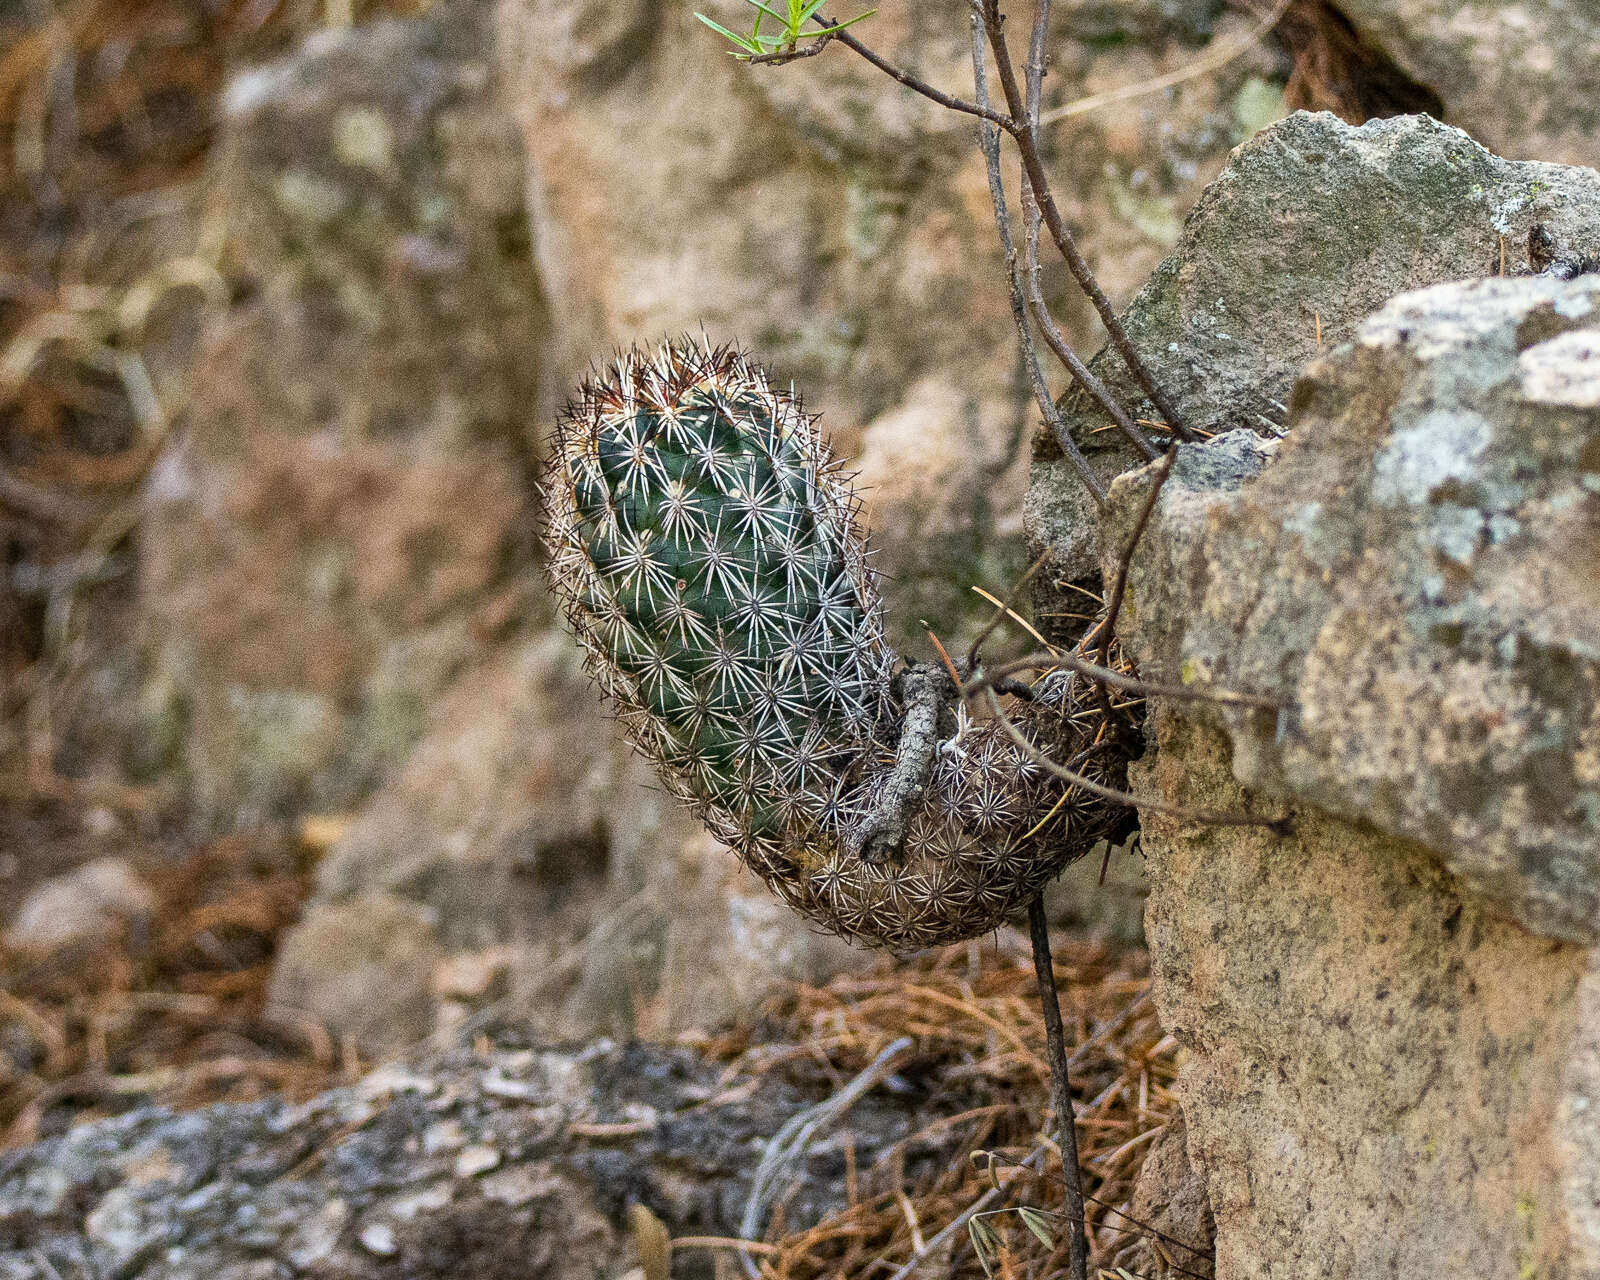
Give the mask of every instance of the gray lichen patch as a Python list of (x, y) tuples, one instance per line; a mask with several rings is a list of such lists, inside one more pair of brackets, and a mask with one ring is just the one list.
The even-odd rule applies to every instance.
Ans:
[[(1130, 577), (1132, 608), (1123, 631), (1146, 673), (1158, 678), (1203, 679), (1284, 697), (1289, 707), (1273, 724), (1226, 713), (1237, 778), (1249, 785), (1419, 842), (1530, 928), (1564, 939), (1592, 942), (1600, 931), (1600, 511), (1592, 470), (1600, 428), (1594, 331), (1576, 328), (1518, 350), (1531, 316), (1585, 318), (1600, 300), (1600, 277), (1565, 282), (1542, 277), (1445, 285), (1398, 297), (1305, 373), (1286, 440), (1273, 451), (1251, 447), (1242, 431), (1185, 450)], [(1145, 493), (1149, 473), (1133, 473), (1115, 486), (1109, 527), (1125, 530)]]

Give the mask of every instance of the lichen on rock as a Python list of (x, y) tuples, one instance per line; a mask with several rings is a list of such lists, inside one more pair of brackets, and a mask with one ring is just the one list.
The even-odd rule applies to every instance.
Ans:
[[(1327, 116), (1294, 116), (1245, 146), (1191, 214), (1181, 244), (1133, 306), (1127, 322), (1213, 438), (1182, 447), (1133, 561), (1119, 634), (1148, 678), (1280, 697), (1281, 713), (1157, 699), (1133, 788), (1182, 809), (1245, 809), (1292, 821), (1289, 836), (1141, 811), (1141, 836), (1152, 887), (1146, 918), (1162, 1022), (1192, 1054), (1178, 1079), (1188, 1149), (1216, 1219), (1216, 1275), (1600, 1275), (1599, 1174), (1589, 1118), (1600, 1103), (1594, 958), (1600, 918), (1600, 509), (1595, 476), (1600, 438), (1600, 278), (1550, 270), (1550, 240), (1580, 259), (1600, 240), (1600, 174), (1497, 159), (1458, 131), (1421, 118), (1349, 127)], [(1145, 469), (1118, 477), (1097, 535), (1107, 567), (1126, 543), (1154, 477)], [(1034, 510), (1065, 514), (1070, 483), (1047, 461), (1036, 468)], [(1064, 567), (1093, 544), (1060, 524), (1037, 524)], [(1096, 420), (1069, 398), (1081, 428)]]
[[(1246, 785), (1372, 825), (1435, 850), (1448, 866), (1535, 930), (1576, 942), (1600, 939), (1600, 513), (1598, 509), (1600, 278), (1480, 280), (1400, 296), (1359, 327), (1355, 339), (1309, 367), (1292, 396), (1288, 438), (1274, 447), (1228, 435), (1182, 458), (1157, 513), (1148, 553), (1136, 562), (1125, 630), (1151, 675), (1231, 684), (1287, 699), (1280, 718), (1228, 715), (1236, 773)], [(1243, 450), (1260, 474), (1233, 474), (1224, 491), (1209, 455), (1238, 458)], [(1119, 483), (1121, 520), (1138, 500), (1140, 476)]]

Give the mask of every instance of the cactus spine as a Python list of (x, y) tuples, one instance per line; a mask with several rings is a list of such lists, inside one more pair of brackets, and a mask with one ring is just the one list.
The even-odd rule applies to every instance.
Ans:
[[(853, 840), (889, 788), (904, 711), (892, 694), (896, 658), (885, 641), (881, 601), (848, 478), (793, 393), (778, 390), (742, 351), (685, 338), (647, 355), (635, 349), (586, 382), (558, 423), (545, 497), (550, 583), (586, 653), (587, 664), (638, 750), (652, 760), (664, 782), (790, 904), (831, 930), (857, 941), (902, 949), (975, 935), (996, 926), (1109, 823), (1106, 815), (1071, 798), (994, 724), (972, 722), (962, 707), (946, 712), (932, 775), (908, 822), (900, 858), (867, 862)], [(1069, 676), (1043, 681), (1026, 711), (1027, 734), (1043, 749), (1079, 740), (1090, 730), (1088, 692)]]

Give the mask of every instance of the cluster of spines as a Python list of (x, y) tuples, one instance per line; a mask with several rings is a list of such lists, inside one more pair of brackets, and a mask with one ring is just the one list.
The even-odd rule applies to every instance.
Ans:
[[(850, 836), (875, 808), (892, 767), (901, 720), (889, 692), (895, 657), (885, 641), (880, 598), (849, 479), (793, 393), (774, 389), (763, 370), (738, 350), (686, 338), (648, 354), (631, 350), (587, 381), (558, 424), (545, 495), (550, 583), (586, 651), (588, 665), (638, 749), (655, 763), (665, 783), (793, 907), (845, 938), (901, 950), (981, 934), (1015, 910), (1110, 824), (1103, 807), (1086, 806), (993, 722), (976, 722), (958, 708), (956, 733), (942, 745), (925, 798), (912, 820), (901, 858), (877, 865), (851, 852)], [(1088, 693), (1077, 678), (1057, 672), (1019, 712), (1037, 750), (1082, 746)], [(1119, 762), (1092, 759), (1086, 768), (1110, 774)]]

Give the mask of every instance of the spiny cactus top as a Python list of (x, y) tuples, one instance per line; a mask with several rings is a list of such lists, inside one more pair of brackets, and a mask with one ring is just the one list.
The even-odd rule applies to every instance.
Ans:
[[(880, 597), (857, 520), (857, 499), (823, 438), (793, 393), (774, 388), (761, 368), (736, 349), (681, 339), (650, 355), (633, 350), (585, 383), (558, 424), (545, 496), (550, 583), (587, 654), (588, 667), (611, 700), (636, 747), (654, 762), (665, 783), (785, 899), (808, 916), (848, 938), (902, 949), (984, 933), (1088, 844), (1062, 835), (1085, 810), (994, 725), (958, 716), (897, 861), (873, 865), (854, 853), (852, 840), (887, 783), (903, 715), (890, 690), (895, 657), (885, 641)], [(1083, 736), (1085, 702), (1072, 679), (1060, 675), (1024, 711), (1030, 737), (1046, 750)]]
[(878, 594), (855, 517), (855, 499), (814, 425), (791, 394), (775, 390), (740, 351), (681, 343), (666, 346), (649, 359), (634, 351), (617, 362), (610, 377), (586, 383), (559, 428), (548, 505), (552, 581), (590, 656), (590, 668), (616, 705), (635, 743), (658, 764), (673, 790), (700, 809), (721, 836), (777, 838), (808, 815), (875, 734), (891, 655), (885, 642)]

